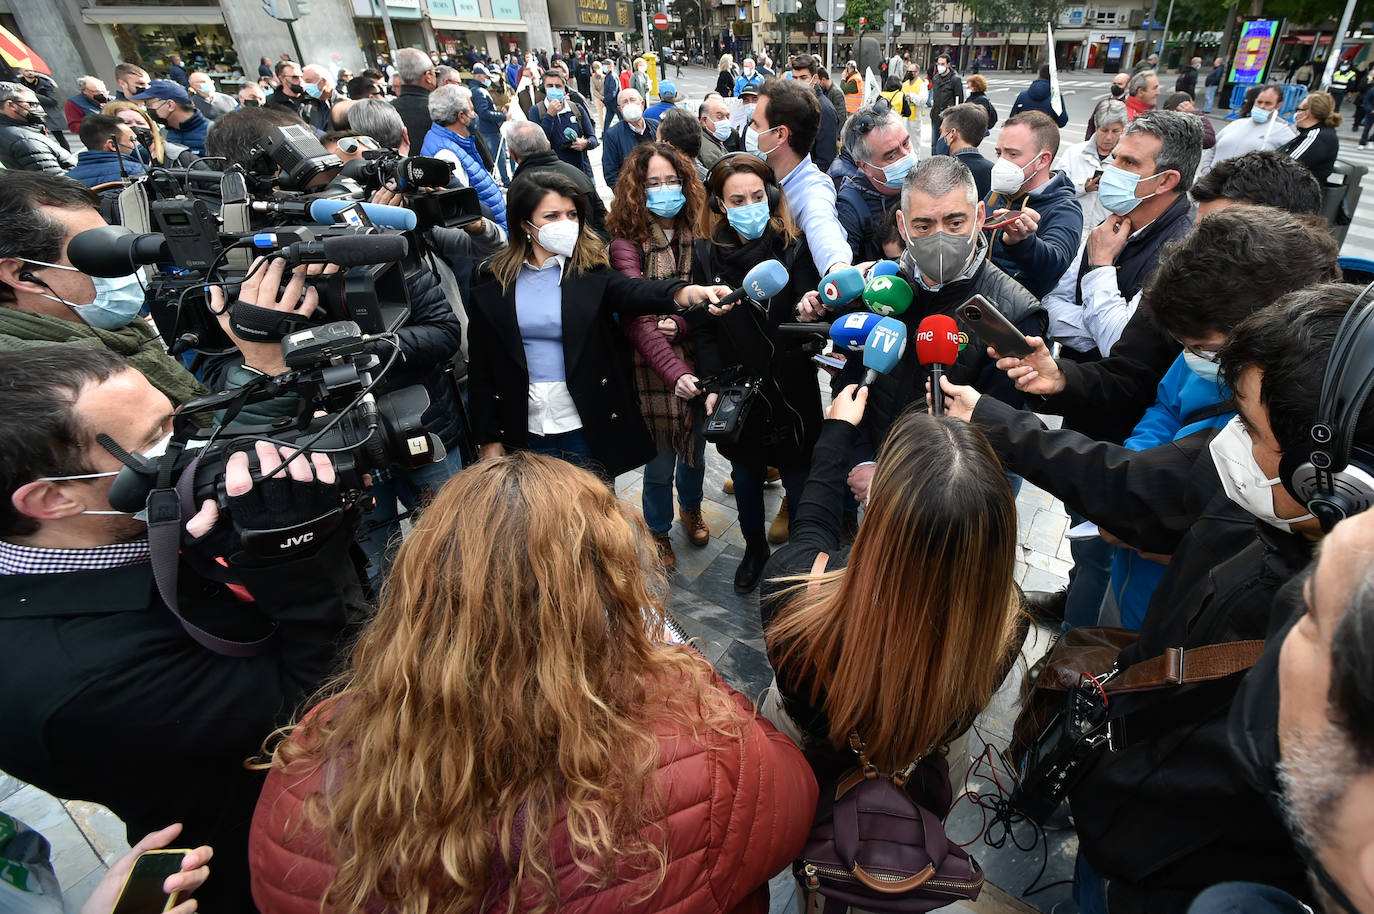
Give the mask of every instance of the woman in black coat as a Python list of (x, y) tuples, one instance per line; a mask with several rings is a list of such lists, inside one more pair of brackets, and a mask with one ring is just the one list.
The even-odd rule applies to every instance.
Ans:
[(1335, 111), (1334, 98), (1328, 93), (1319, 91), (1308, 94), (1296, 108), (1294, 121), (1299, 131), (1298, 136), (1279, 148), (1278, 152), (1285, 154), (1307, 166), (1321, 184), (1325, 185), (1333, 169), (1339, 150), (1338, 128), (1342, 122), (1342, 116)]
[(729, 54), (725, 54), (720, 57), (717, 87), (715, 91), (723, 97), (728, 98), (733, 96), (736, 79), (734, 68), (733, 57)]
[(640, 413), (632, 381), (627, 343), (614, 317), (663, 313), (669, 300), (682, 308), (708, 303), (712, 306), (730, 289), (693, 286), (678, 280), (633, 280), (611, 270), (604, 243), (585, 227), (589, 202), (568, 178), (556, 172), (530, 172), (511, 183), (508, 201), (509, 246), (478, 270), (468, 302), (470, 343), (470, 410), (474, 434), (483, 458), (503, 455), (507, 448), (523, 448), (566, 459), (610, 478), (642, 465), (654, 456), (655, 448)]
[[(800, 348), (801, 340), (779, 333), (778, 325), (792, 321), (794, 303), (820, 282), (802, 236), (791, 220), (770, 167), (750, 153), (735, 153), (721, 158), (708, 175), (708, 208), (702, 234), (694, 249), (693, 276), (698, 282), (738, 287), (751, 267), (770, 259), (780, 260), (790, 275), (789, 284), (762, 308), (742, 303), (720, 319), (706, 321), (695, 332), (700, 376), (716, 375), (726, 368), (740, 364), (746, 377), (761, 380), (741, 441), (731, 445), (717, 441), (717, 449), (730, 460), (740, 525), (746, 541), (746, 553), (734, 576), (735, 591), (746, 594), (755, 588), (770, 553), (764, 527), (763, 488), (767, 466), (778, 467), (788, 499), (789, 522), (800, 497), (822, 419), (817, 367)], [(718, 397), (714, 393), (707, 397), (707, 414), (714, 413)]]

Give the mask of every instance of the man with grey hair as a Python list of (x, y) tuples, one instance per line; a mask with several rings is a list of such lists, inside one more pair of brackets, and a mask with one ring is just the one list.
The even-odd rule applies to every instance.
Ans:
[(315, 129), (327, 132), (335, 127), (332, 113), (334, 105), (341, 97), (336, 88), (333, 75), (327, 67), (317, 64), (307, 64), (302, 70), (302, 91), (314, 101), (314, 110), (307, 119)]
[(1199, 71), (1202, 64), (1202, 58), (1196, 56), (1190, 59), (1189, 65), (1179, 70), (1174, 89), (1175, 92), (1186, 92), (1196, 100), (1196, 88)]
[(427, 53), (413, 48), (402, 48), (395, 53), (396, 77), (400, 82), (399, 94), (391, 103), (403, 120), (411, 147), (418, 149), (422, 147), (431, 122), (428, 107), (428, 96), (437, 86), (435, 65)]
[(580, 169), (589, 177), (593, 176), (590, 160), (590, 150), (599, 145), (589, 107), (581, 96), (568, 85), (567, 76), (562, 67), (551, 67), (542, 74), (541, 79), (544, 96), (543, 100), (530, 107), (528, 113), (529, 120), (540, 125), (560, 159)]
[(1043, 301), (1051, 316), (1051, 336), (1083, 362), (1109, 354), (1139, 302), (1141, 288), (1157, 266), (1164, 245), (1191, 230), (1192, 218), (1187, 192), (1194, 180), (1202, 152), (1202, 130), (1196, 117), (1182, 112), (1148, 111), (1131, 121), (1115, 147), (1113, 161), (1103, 166), (1098, 200), (1109, 213), (1105, 221), (1089, 234), (1085, 244), (1053, 290)]
[(1083, 232), (1090, 232), (1104, 221), (1108, 214), (1098, 198), (1099, 183), (1104, 166), (1110, 161), (1113, 152), (1126, 127), (1127, 115), (1125, 104), (1113, 98), (1100, 103), (1096, 109), (1097, 123), (1093, 136), (1083, 142), (1063, 148), (1054, 163), (1054, 168), (1063, 172), (1073, 184), (1075, 193), (1083, 212)]
[(46, 130), (44, 110), (32, 89), (16, 83), (0, 82), (0, 165), (8, 169), (39, 171), (54, 175), (60, 175), (76, 166), (76, 157), (56, 142)]
[(861, 107), (845, 125), (845, 144), (859, 173), (843, 178), (837, 193), (836, 212), (853, 255), (853, 263), (882, 259), (883, 255), (877, 231), (887, 213), (897, 205), (906, 174), (915, 164), (915, 157), (904, 121), (890, 106)]
[(973, 174), (981, 198), (985, 198), (990, 191), (993, 163), (980, 153), (978, 146), (987, 133), (988, 116), (985, 108), (976, 103), (965, 102), (947, 109), (941, 121), (941, 134), (949, 149), (949, 154), (963, 162)]
[(64, 114), (68, 129), (74, 135), (78, 135), (81, 122), (87, 115), (100, 113), (104, 105), (113, 100), (109, 94), (103, 81), (96, 77), (85, 75), (78, 78), (76, 82), (78, 92), (64, 102)]
[(517, 165), (513, 173), (511, 181), (528, 172), (554, 172), (565, 177), (574, 183), (588, 201), (591, 212), (587, 223), (605, 238), (606, 207), (595, 187), (594, 180), (579, 168), (560, 159), (554, 152), (545, 133), (539, 125), (528, 121), (510, 121), (501, 130), (508, 151)]
[(731, 123), (730, 111), (721, 94), (713, 92), (706, 96), (698, 110), (698, 117), (702, 127), (702, 147), (699, 157), (701, 164), (709, 170), (716, 162), (728, 152), (739, 151), (742, 147), (742, 141)]
[[(975, 294), (981, 294), (1026, 335), (1042, 335), (1047, 325), (1047, 315), (1034, 296), (990, 261), (988, 240), (983, 232), (986, 212), (970, 170), (953, 156), (934, 156), (923, 161), (908, 171), (900, 194), (899, 229), (906, 246), (900, 259), (899, 274), (915, 294), (909, 309), (895, 318), (907, 326), (909, 340), (915, 338), (920, 321), (933, 314), (954, 315), (954, 310)], [(896, 417), (911, 404), (924, 402), (929, 369), (921, 365), (914, 346), (908, 346), (895, 369), (870, 385), (867, 405), (849, 479), (850, 489), (861, 502), (867, 497), (875, 457)], [(946, 368), (946, 376), (1020, 408), (1025, 397), (996, 369), (986, 343), (970, 331), (967, 346), (962, 346), (955, 364)], [(852, 359), (842, 373), (841, 384), (858, 383), (863, 372), (860, 360)]]
[(1132, 74), (1127, 87), (1127, 96), (1125, 100), (1128, 111), (1128, 118), (1133, 119), (1141, 113), (1155, 108), (1161, 89), (1157, 73), (1152, 68)]
[(482, 203), (497, 224), (506, 229), (505, 203), (499, 187), (483, 160), (474, 131), (477, 117), (470, 88), (460, 85), (447, 85), (435, 89), (428, 97), (428, 109), (433, 122), (420, 151), (421, 155), (445, 159), (456, 163), (455, 175), (460, 181), (476, 190)]
[(387, 100), (379, 98), (355, 100), (349, 108), (347, 114), (348, 127), (372, 138), (382, 147), (396, 150), (404, 155), (409, 154), (411, 147), (408, 132), (400, 115)]
[(637, 89), (629, 88), (618, 94), (619, 121), (603, 134), (604, 147), (602, 163), (603, 175), (608, 187), (614, 190), (623, 162), (633, 148), (642, 143), (655, 141), (659, 122), (645, 116), (644, 97)]
[(436, 81), (438, 86), (451, 85), (462, 85), (462, 80), (458, 71), (453, 67), (445, 65), (439, 65), (436, 69)]
[(195, 71), (189, 75), (189, 92), (192, 102), (201, 115), (210, 121), (214, 121), (238, 107), (234, 97), (218, 91), (211, 77), (203, 71)]

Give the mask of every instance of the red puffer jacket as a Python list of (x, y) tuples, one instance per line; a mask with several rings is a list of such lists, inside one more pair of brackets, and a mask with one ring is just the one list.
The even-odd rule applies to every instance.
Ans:
[[(793, 743), (759, 716), (741, 740), (730, 739), (703, 727), (700, 738), (667, 722), (653, 726), (660, 740), (659, 786), (666, 805), (666, 817), (653, 827), (665, 830), (668, 859), (664, 882), (652, 896), (641, 901), (642, 887), (621, 882), (599, 889), (587, 884), (585, 874), (574, 865), (566, 830), (557, 831), (550, 845), (562, 895), (556, 910), (568, 914), (614, 911), (647, 914), (651, 912), (764, 914), (768, 908), (767, 881), (799, 855), (814, 819), (818, 788), (809, 764)], [(321, 898), (335, 870), (323, 834), (301, 821), (304, 799), (319, 789), (320, 773), (293, 778), (274, 768), (269, 775), (252, 820), (249, 849), (253, 897), (262, 914), (319, 914)], [(739, 707), (752, 714), (752, 707), (742, 695), (730, 690)], [(490, 910), (504, 911), (506, 900), (502, 895)]]

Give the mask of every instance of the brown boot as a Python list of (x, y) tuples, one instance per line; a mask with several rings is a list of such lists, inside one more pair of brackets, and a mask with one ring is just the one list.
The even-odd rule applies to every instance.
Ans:
[(654, 534), (653, 537), (658, 550), (659, 557), (665, 569), (671, 570), (675, 567), (676, 561), (669, 534)]
[(723, 485), (723, 492), (727, 495), (733, 495), (735, 492), (734, 482), (732, 477), (728, 476)]
[(769, 528), (767, 536), (769, 543), (778, 544), (786, 543), (789, 538), (789, 519), (787, 498), (784, 496), (778, 513)]
[(780, 479), (780, 470), (775, 467), (767, 467), (764, 483), (768, 485), (778, 482)]
[(700, 509), (693, 511), (689, 511), (679, 507), (679, 518), (680, 522), (687, 532), (690, 540), (694, 546), (702, 547), (708, 544), (710, 539), (710, 529)]

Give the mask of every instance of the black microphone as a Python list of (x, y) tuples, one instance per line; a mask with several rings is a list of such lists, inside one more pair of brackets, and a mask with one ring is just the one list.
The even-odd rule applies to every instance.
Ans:
[(328, 236), (321, 241), (311, 242), (295, 242), (284, 247), (280, 253), (290, 267), (304, 263), (331, 263), (342, 267), (395, 262), (404, 258), (408, 251), (408, 242), (404, 236), (396, 234), (378, 235), (354, 235)]

